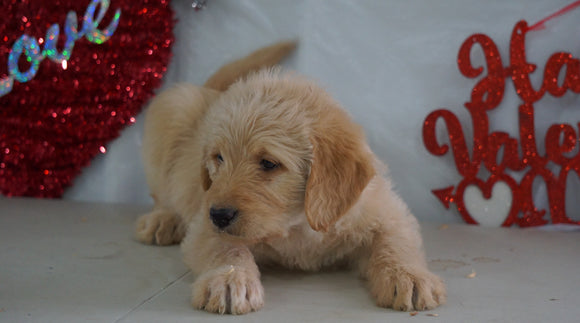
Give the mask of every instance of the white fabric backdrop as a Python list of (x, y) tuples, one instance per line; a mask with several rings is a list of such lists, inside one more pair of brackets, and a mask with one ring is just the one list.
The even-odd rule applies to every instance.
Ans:
[[(319, 81), (364, 127), (372, 148), (389, 166), (398, 190), (419, 218), (426, 221), (462, 222), (454, 206), (449, 210), (445, 209), (430, 190), (458, 184), (460, 178), (450, 154), (440, 158), (429, 154), (423, 144), (421, 135), (422, 123), (429, 112), (441, 107), (449, 109), (458, 116), (469, 137), (471, 118), (462, 104), (470, 99), (471, 89), (478, 79), (465, 79), (458, 70), (456, 60), (459, 47), (467, 37), (475, 33), (483, 33), (491, 37), (499, 47), (503, 62), (507, 65), (510, 35), (516, 22), (522, 18), (532, 24), (570, 3), (566, 0), (489, 0), (388, 1), (366, 0), (339, 0), (331, 1), (209, 0), (207, 8), (201, 11), (193, 11), (190, 0), (171, 0), (178, 20), (175, 30), (174, 56), (164, 82), (165, 86), (179, 81), (200, 84), (224, 63), (265, 45), (284, 39), (299, 39), (299, 50), (283, 65)], [(139, 115), (135, 125), (125, 130), (120, 138), (108, 145), (107, 153), (96, 158), (65, 194), (66, 199), (134, 203), (151, 203), (145, 181), (140, 156), (143, 115)], [(527, 61), (538, 64), (539, 72), (533, 73), (533, 81), (537, 88), (540, 83), (544, 66), (551, 53), (567, 51), (580, 58), (580, 8), (548, 23), (547, 29), (527, 34)], [(554, 123), (568, 122), (575, 126), (580, 120), (579, 96), (569, 92), (560, 99), (547, 95), (536, 105), (536, 125), (539, 150), (544, 152), (543, 141), (547, 128)], [(503, 130), (518, 139), (517, 107), (519, 103), (511, 82), (507, 82), (506, 93), (500, 107), (490, 113), (490, 131)], [(574, 178), (568, 186), (568, 215), (580, 220), (579, 181)], [(547, 208), (546, 189), (538, 184), (535, 194), (538, 206)], [(483, 64), (482, 55), (473, 54), (474, 61)]]

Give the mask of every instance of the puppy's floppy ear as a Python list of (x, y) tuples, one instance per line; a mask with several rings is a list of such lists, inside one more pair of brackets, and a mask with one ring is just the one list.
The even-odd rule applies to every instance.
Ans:
[(203, 163), (201, 169), (201, 180), (202, 186), (204, 190), (205, 191), (209, 190), (210, 186), (211, 188), (212, 181), (209, 175), (209, 172), (205, 164), (206, 163)]
[(374, 175), (373, 159), (370, 152), (366, 147), (364, 136), (358, 126), (352, 122), (347, 114), (339, 109), (330, 109), (321, 114), (313, 128), (311, 139), (313, 147), (313, 158), (309, 177), (307, 181), (305, 197), (305, 213), (311, 227), (317, 231), (326, 231), (329, 226), (333, 224), (353, 206), (359, 198), (363, 190)]
[(207, 147), (204, 147), (202, 150), (203, 156), (201, 160), (201, 169), (200, 178), (203, 190), (208, 191), (212, 184), (212, 181), (210, 177), (209, 171), (207, 167), (208, 163), (208, 158), (209, 153)]

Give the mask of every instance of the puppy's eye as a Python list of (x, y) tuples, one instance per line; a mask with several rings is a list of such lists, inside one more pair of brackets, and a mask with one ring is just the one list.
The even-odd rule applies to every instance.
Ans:
[(264, 159), (263, 158), (260, 162), (260, 165), (263, 170), (268, 171), (274, 170), (280, 166), (278, 163), (274, 162)]
[(221, 154), (217, 154), (216, 157), (217, 160), (219, 164), (223, 163), (223, 161), (224, 161), (222, 156)]

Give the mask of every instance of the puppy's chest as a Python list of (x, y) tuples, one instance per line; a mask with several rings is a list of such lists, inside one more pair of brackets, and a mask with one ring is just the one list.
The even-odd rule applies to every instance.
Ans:
[(331, 234), (324, 234), (299, 226), (290, 231), (290, 234), (286, 237), (258, 245), (253, 248), (253, 252), (257, 262), (266, 264), (273, 263), (289, 268), (311, 271), (331, 267), (345, 265), (350, 261), (351, 257), (360, 246), (360, 244), (354, 242), (346, 236)]

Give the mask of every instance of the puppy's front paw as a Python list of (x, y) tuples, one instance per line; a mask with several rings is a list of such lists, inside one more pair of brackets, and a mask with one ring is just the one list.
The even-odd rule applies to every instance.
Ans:
[(243, 314), (260, 309), (263, 305), (263, 299), (264, 291), (259, 278), (259, 274), (233, 266), (224, 266), (207, 272), (198, 277), (193, 285), (193, 290), (192, 303), (195, 308), (217, 313)]
[(399, 311), (426, 310), (432, 309), (446, 302), (446, 290), (444, 284), (440, 278), (425, 269), (412, 270), (404, 269), (398, 269), (396, 270), (390, 270), (371, 282), (371, 291), (376, 300), (378, 305), (382, 307), (389, 307)]
[(153, 210), (153, 211), (140, 217), (137, 221), (136, 226), (136, 236), (139, 241), (147, 244), (168, 245), (178, 243), (182, 240), (185, 234), (185, 227), (178, 215), (164, 210)]

